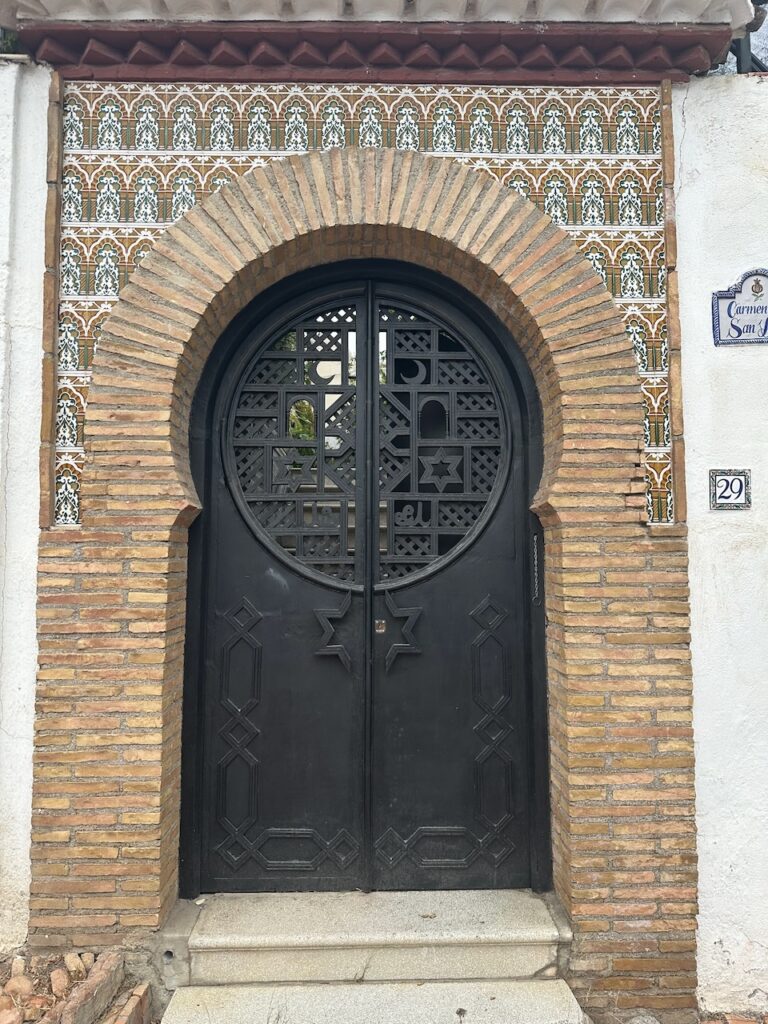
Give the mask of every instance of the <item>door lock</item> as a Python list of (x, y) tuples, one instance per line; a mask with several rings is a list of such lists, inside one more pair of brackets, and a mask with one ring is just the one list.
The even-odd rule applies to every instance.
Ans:
[(383, 619), (376, 619), (375, 622), (375, 632), (378, 634), (384, 634), (386, 631), (386, 621)]

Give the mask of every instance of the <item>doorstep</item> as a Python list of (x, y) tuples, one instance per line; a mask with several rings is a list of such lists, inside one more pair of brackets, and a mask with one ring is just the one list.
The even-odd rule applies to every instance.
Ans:
[(560, 976), (572, 936), (554, 899), (524, 890), (463, 891), (421, 892), (234, 894), (206, 896), (197, 901), (181, 901), (156, 941), (158, 967), (167, 987), (350, 982), (555, 979)]

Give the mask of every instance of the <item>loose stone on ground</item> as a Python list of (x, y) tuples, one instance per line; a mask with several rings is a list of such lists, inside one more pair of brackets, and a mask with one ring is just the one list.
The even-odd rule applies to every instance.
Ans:
[(64, 1002), (78, 984), (85, 982), (91, 970), (98, 961), (93, 952), (86, 952), (80, 955), (74, 951), (62, 955), (45, 956), (37, 954), (27, 958), (19, 954), (8, 960), (0, 960), (0, 1024), (28, 1024), (32, 1022), (47, 1020), (54, 1021), (59, 1020)]

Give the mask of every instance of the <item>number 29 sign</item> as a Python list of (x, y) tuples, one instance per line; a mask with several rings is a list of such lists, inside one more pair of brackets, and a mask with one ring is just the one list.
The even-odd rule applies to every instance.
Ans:
[(751, 474), (749, 470), (723, 469), (713, 469), (709, 471), (710, 493), (710, 509), (714, 510), (729, 509), (751, 509)]

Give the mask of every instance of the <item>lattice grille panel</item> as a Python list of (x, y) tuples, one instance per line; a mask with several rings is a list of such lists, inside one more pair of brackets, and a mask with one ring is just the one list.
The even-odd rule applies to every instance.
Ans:
[(244, 503), (245, 510), (265, 538), (317, 571), (342, 580), (353, 580), (359, 560), (349, 519), (353, 519), (357, 436), (355, 419), (357, 322), (355, 309), (333, 307), (310, 314), (279, 334), (249, 365), (234, 397), (230, 413), (228, 437), (230, 481)]
[[(376, 304), (378, 321), (365, 335), (360, 333), (356, 309), (317, 309), (281, 329), (252, 360), (236, 388), (229, 413), (226, 462), (230, 485), (243, 511), (261, 537), (313, 571), (344, 581), (364, 582), (367, 571), (361, 521), (377, 554), (376, 580), (395, 580), (433, 567), (471, 533), (487, 509), (503, 467), (506, 440), (500, 399), (486, 364), (458, 335), (420, 311), (393, 308)], [(369, 448), (378, 472), (378, 493), (369, 509), (370, 494), (357, 472), (366, 462)], [(356, 420), (369, 386), (375, 391), (378, 414), (362, 425)]]

